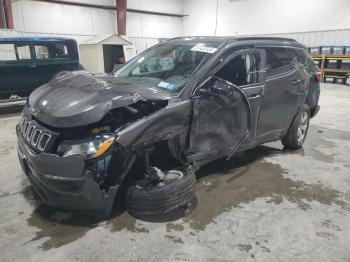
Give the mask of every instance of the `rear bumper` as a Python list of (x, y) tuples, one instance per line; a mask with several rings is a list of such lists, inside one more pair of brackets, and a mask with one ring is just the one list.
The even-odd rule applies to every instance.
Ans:
[(24, 142), (21, 136), (17, 134), (18, 140), (18, 154), (21, 165), (24, 172), (30, 181), (33, 188), (44, 203), (50, 206), (58, 207), (71, 210), (75, 210), (86, 211), (90, 213), (97, 213), (103, 215), (107, 215), (111, 212), (116, 193), (118, 190), (118, 186), (110, 187), (107, 192), (101, 190), (97, 183), (89, 176), (85, 175), (85, 165), (84, 156), (80, 155), (68, 157), (60, 157), (56, 155), (42, 153), (38, 154), (32, 151)]
[(313, 111), (314, 112), (311, 112), (310, 116), (311, 118), (315, 117), (318, 113), (320, 109), (320, 107), (318, 104)]

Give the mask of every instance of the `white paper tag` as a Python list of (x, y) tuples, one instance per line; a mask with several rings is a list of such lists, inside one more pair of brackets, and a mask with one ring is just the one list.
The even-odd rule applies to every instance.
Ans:
[(213, 47), (209, 47), (198, 45), (196, 47), (195, 45), (192, 49), (191, 47), (191, 51), (195, 51), (200, 52), (210, 53), (212, 54), (216, 52), (217, 50), (218, 49)]
[(161, 81), (158, 85), (160, 87), (166, 88), (169, 84), (169, 83)]

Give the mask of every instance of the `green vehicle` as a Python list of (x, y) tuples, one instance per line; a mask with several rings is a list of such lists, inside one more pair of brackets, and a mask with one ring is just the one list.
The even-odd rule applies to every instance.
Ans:
[(72, 71), (82, 69), (79, 63), (79, 54), (77, 44), (74, 39), (62, 38), (40, 37), (18, 37), (14, 38), (0, 38), (0, 99), (7, 99), (15, 97), (27, 97), (34, 89), (51, 80), (57, 74), (63, 71)]

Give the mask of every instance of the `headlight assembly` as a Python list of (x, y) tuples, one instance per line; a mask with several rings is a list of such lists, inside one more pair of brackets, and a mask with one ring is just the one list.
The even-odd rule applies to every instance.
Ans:
[(65, 157), (69, 156), (82, 154), (86, 154), (88, 158), (96, 158), (100, 156), (106, 152), (114, 142), (115, 138), (113, 134), (101, 134), (94, 137), (80, 140), (75, 140), (65, 141), (61, 142), (59, 146), (57, 151), (58, 155)]

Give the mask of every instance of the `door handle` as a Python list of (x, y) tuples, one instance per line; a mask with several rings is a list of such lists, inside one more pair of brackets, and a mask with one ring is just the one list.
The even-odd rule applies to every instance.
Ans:
[(290, 83), (293, 85), (300, 85), (298, 84), (302, 81), (300, 80), (294, 80)]
[(248, 97), (250, 99), (257, 98), (261, 97), (261, 94), (253, 94)]
[(38, 66), (34, 65), (30, 65), (30, 68), (36, 68)]

